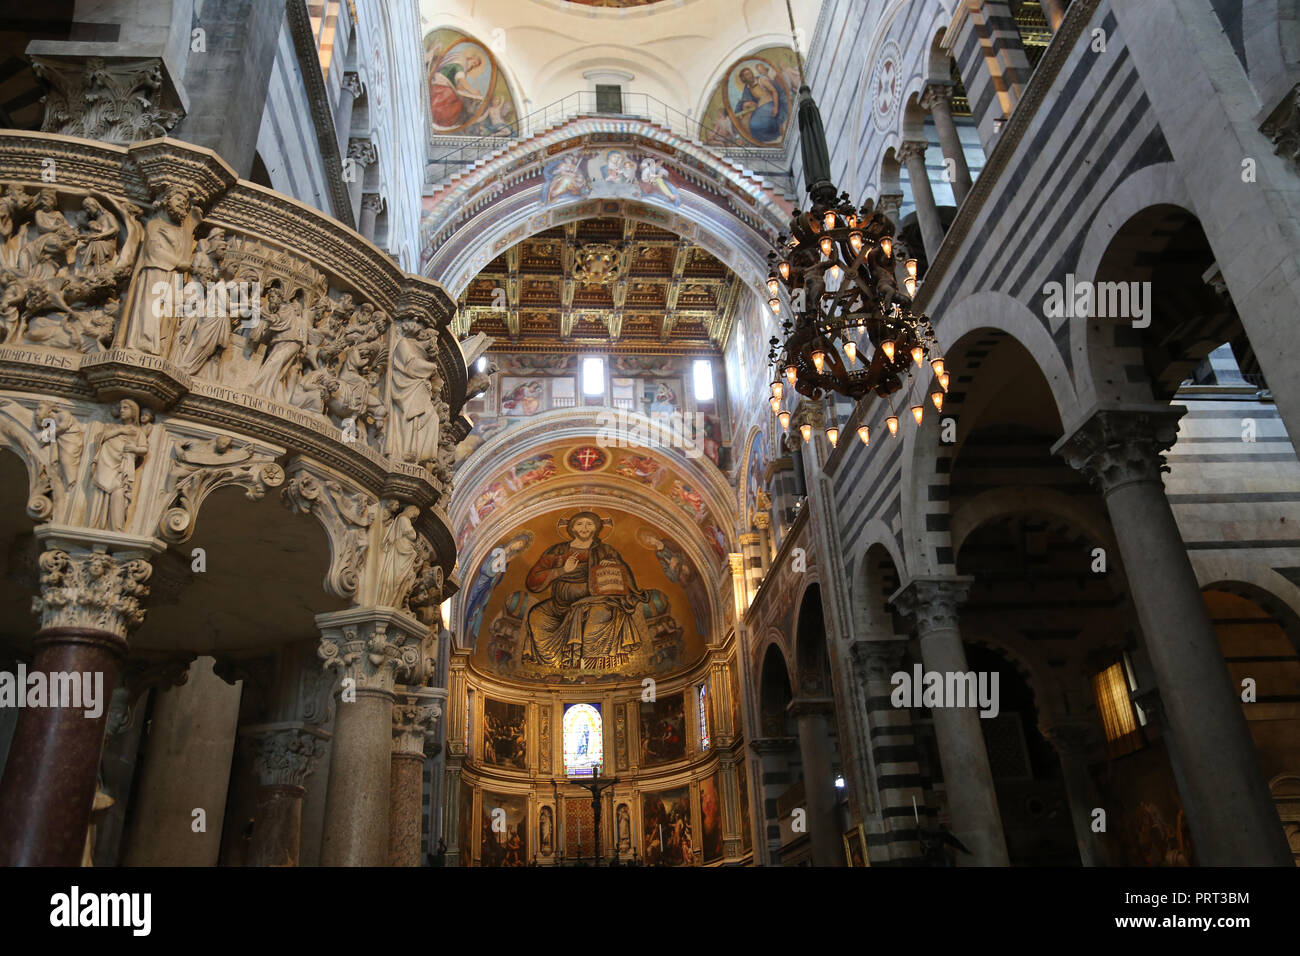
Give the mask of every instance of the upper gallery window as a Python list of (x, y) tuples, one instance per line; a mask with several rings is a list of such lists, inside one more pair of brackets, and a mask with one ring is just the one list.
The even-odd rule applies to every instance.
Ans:
[(582, 371), (583, 394), (587, 396), (599, 396), (604, 395), (605, 387), (604, 360), (598, 356), (588, 356), (583, 359)]
[(712, 402), (714, 398), (713, 363), (707, 359), (698, 359), (693, 362), (693, 389), (696, 402)]
[(602, 718), (597, 706), (583, 703), (570, 705), (565, 711), (562, 722), (565, 776), (591, 775), (603, 762)]

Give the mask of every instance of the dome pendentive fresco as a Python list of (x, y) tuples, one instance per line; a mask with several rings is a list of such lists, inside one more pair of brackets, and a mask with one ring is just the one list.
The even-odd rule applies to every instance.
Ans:
[(428, 33), (424, 40), (424, 59), (433, 130), (435, 134), (446, 135), (511, 137), (515, 135), (518, 116), (516, 102), (498, 62), (486, 45), (454, 29), (438, 29)]
[(574, 508), (558, 515), (550, 512), (513, 528), (484, 559), (474, 576), (466, 603), (466, 635), (475, 641), (475, 662), (483, 671), (503, 677), (562, 683), (633, 679), (672, 673), (698, 659), (709, 627), (708, 594), (699, 571), (677, 542), (655, 524), (621, 510)]

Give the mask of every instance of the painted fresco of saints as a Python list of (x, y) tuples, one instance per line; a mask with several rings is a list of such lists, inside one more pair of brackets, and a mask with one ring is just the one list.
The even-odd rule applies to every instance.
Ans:
[(781, 139), (786, 119), (789, 114), (789, 103), (783, 88), (774, 81), (768, 70), (760, 76), (747, 66), (740, 70), (738, 78), (743, 90), (735, 107), (738, 122), (746, 129), (752, 139), (760, 143), (775, 143)]
[(608, 523), (592, 512), (581, 512), (560, 523), (560, 530), (569, 540), (548, 547), (528, 573), (525, 586), (534, 594), (549, 592), (550, 597), (534, 606), (527, 615), (527, 638), (522, 660), (552, 667), (581, 667), (583, 659), (602, 658), (629, 652), (642, 644), (644, 626), (636, 610), (647, 600), (647, 594), (637, 587), (633, 573), (616, 548), (602, 542), (598, 533)]

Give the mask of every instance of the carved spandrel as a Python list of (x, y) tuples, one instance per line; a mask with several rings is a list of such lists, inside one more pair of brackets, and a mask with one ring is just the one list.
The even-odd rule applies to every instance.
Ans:
[(338, 598), (356, 600), (367, 569), (367, 558), (370, 548), (370, 529), (378, 516), (379, 502), (367, 493), (346, 487), (338, 481), (301, 466), (293, 471), (282, 492), (283, 501), (291, 510), (314, 515), (326, 529), (331, 545), (331, 563), (325, 579), (326, 592)]

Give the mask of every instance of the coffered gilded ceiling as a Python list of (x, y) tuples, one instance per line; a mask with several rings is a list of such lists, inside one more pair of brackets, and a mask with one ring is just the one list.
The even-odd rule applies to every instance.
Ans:
[(632, 351), (713, 352), (724, 342), (731, 324), (740, 285), (738, 278), (712, 254), (689, 240), (649, 224), (614, 218), (585, 219), (551, 228), (513, 246), (486, 266), (465, 290), (460, 301), (461, 321), (468, 321), (472, 332), (484, 332), (497, 339), (497, 348), (513, 351), (558, 351), (595, 347)]

